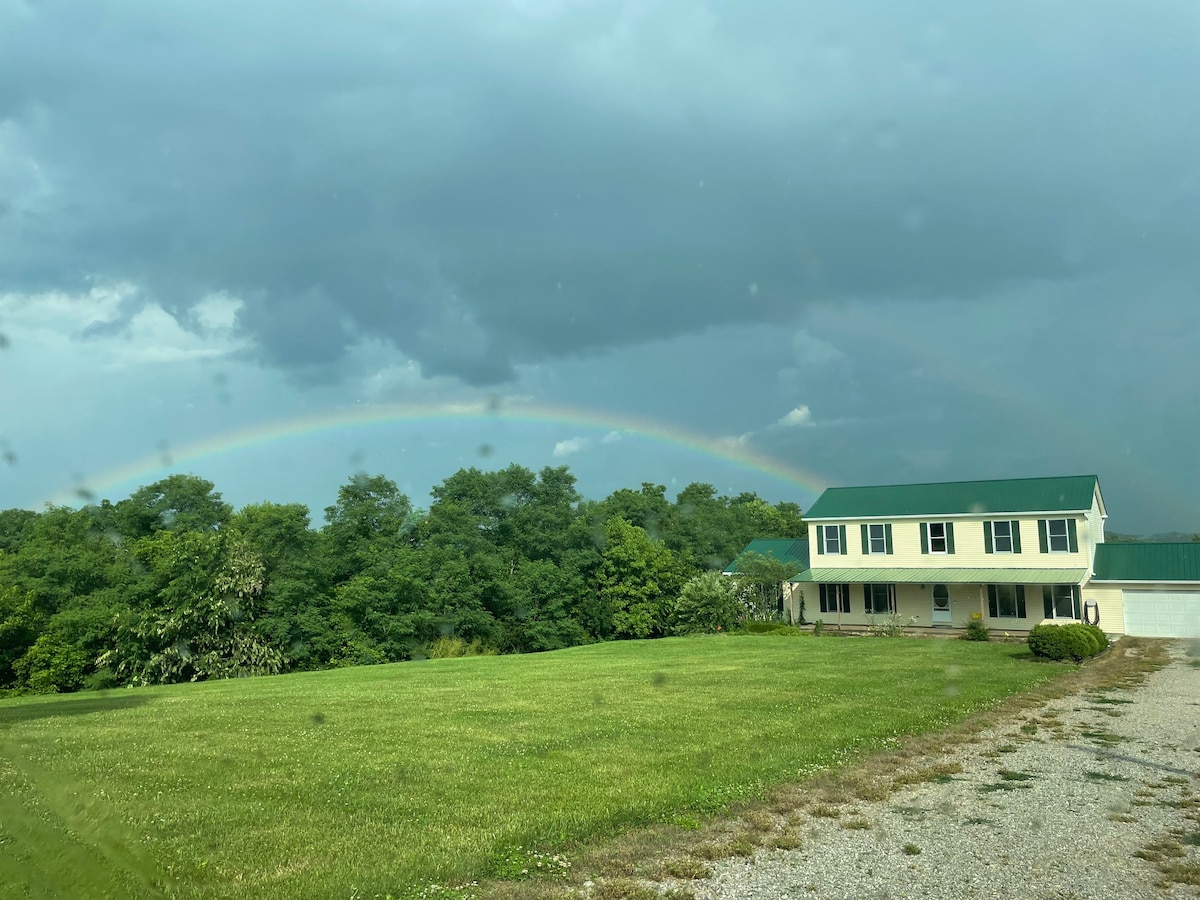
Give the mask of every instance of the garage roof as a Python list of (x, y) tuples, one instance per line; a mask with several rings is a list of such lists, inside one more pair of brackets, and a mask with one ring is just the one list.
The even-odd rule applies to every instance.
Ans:
[(1200, 582), (1200, 542), (1184, 543), (1106, 543), (1097, 546), (1093, 568), (1094, 572), (1093, 581), (1131, 581), (1154, 582), (1189, 581)]

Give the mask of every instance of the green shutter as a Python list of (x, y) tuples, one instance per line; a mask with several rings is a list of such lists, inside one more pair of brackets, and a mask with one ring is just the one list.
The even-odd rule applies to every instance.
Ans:
[(1074, 618), (1077, 620), (1081, 620), (1081, 593), (1079, 585), (1072, 585), (1073, 611)]
[(1044, 554), (1048, 552), (1047, 520), (1043, 519), (1038, 519), (1039, 546), (1040, 552)]
[(870, 584), (863, 584), (864, 592), (864, 596), (865, 610), (868, 615), (873, 612), (872, 596)]
[(846, 525), (839, 525), (839, 547), (841, 555), (848, 555), (848, 550), (846, 532)]
[(818, 524), (816, 527), (817, 551), (817, 555), (824, 555), (824, 527)]
[(841, 604), (841, 611), (847, 614), (851, 613), (850, 598), (850, 584), (846, 584), (842, 585)]
[(997, 602), (996, 589), (994, 585), (988, 585), (988, 598), (989, 616), (993, 618), (998, 617), (998, 606)]
[(1026, 618), (1026, 611), (1025, 586), (1022, 584), (1017, 584), (1015, 587), (1017, 610), (1017, 616), (1022, 619)]
[(884, 525), (885, 533), (885, 552), (889, 555), (893, 554), (893, 535), (892, 526), (889, 522)]
[(1078, 552), (1077, 525), (1076, 520), (1070, 517), (1067, 521), (1069, 544), (1069, 548), (1072, 553)]
[(869, 535), (869, 529), (866, 523), (860, 525), (860, 531), (862, 547), (862, 554), (867, 556), (870, 552)]
[(920, 543), (921, 553), (926, 556), (929, 552), (929, 534), (928, 523), (922, 522), (920, 525)]
[(1010, 523), (1010, 529), (1012, 537), (1012, 545), (1014, 553), (1021, 553), (1020, 524), (1019, 520), (1012, 520)]
[(984, 531), (984, 540), (985, 552), (989, 554), (994, 553), (993, 533), (992, 524), (989, 520), (983, 523)]
[(1043, 590), (1044, 618), (1053, 620), (1054, 616), (1053, 600), (1052, 589), (1050, 585), (1043, 585), (1042, 592)]
[(946, 522), (944, 526), (945, 530), (947, 549), (948, 554), (955, 554), (954, 531), (954, 522)]
[(828, 611), (827, 604), (826, 584), (819, 584), (818, 587), (819, 594), (820, 612), (825, 613)]

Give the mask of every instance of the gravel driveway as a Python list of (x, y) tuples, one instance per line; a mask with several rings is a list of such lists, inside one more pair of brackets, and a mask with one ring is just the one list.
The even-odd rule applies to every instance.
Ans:
[[(1159, 888), (1160, 865), (1193, 865), (1200, 882), (1200, 799), (1193, 793), (1200, 785), (1200, 668), (1191, 665), (1182, 648), (1172, 647), (1172, 664), (1150, 675), (1143, 685), (1132, 689), (1096, 691), (1055, 700), (1009, 724), (982, 733), (982, 742), (961, 746), (939, 761), (960, 763), (964, 771), (941, 783), (929, 782), (897, 791), (886, 800), (841, 806), (837, 818), (808, 818), (803, 826), (801, 849), (764, 851), (752, 859), (715, 862), (711, 878), (686, 884), (700, 900), (764, 898), (1055, 898), (1197, 897), (1200, 887), (1172, 883)], [(1157, 862), (1134, 857), (1136, 850), (1155, 854), (1154, 842), (1166, 840), (1156, 848), (1165, 858)]]

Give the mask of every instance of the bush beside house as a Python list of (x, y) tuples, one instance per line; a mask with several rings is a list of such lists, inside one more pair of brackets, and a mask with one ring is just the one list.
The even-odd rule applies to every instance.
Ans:
[(1066, 625), (1045, 624), (1036, 626), (1029, 632), (1028, 645), (1035, 656), (1056, 661), (1071, 660), (1078, 662), (1096, 655), (1108, 647), (1108, 639), (1103, 630), (1096, 626), (1082, 623), (1073, 623)]

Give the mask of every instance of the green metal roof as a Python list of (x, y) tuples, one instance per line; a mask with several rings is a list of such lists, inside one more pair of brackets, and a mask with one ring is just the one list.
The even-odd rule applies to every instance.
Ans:
[(791, 583), (923, 583), (1012, 584), (1080, 584), (1086, 573), (1086, 569), (1010, 568), (884, 568), (874, 567), (836, 568), (819, 567), (806, 570), (791, 579)]
[(826, 489), (807, 512), (805, 519), (878, 517), (917, 515), (1085, 511), (1091, 508), (1098, 480), (1094, 475), (1036, 478), (863, 487), (836, 487)]
[(1093, 580), (1108, 581), (1200, 581), (1200, 542), (1186, 543), (1126, 543), (1102, 544), (1097, 547), (1093, 566), (1094, 574)]
[(724, 570), (724, 574), (736, 574), (739, 560), (747, 553), (753, 553), (772, 558), (783, 563), (793, 563), (805, 570), (810, 564), (809, 543), (807, 539), (755, 539), (750, 542), (733, 562)]

